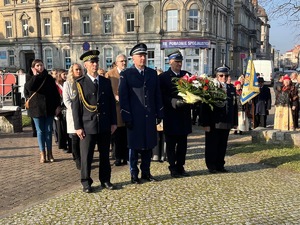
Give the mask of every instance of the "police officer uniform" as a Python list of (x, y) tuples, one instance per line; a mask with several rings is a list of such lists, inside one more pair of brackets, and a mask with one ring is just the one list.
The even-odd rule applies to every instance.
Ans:
[[(138, 154), (141, 153), (141, 163), (140, 167), (142, 174), (142, 178), (151, 181), (155, 180), (150, 173), (150, 165), (152, 154), (152, 150), (157, 144), (156, 118), (162, 118), (162, 103), (158, 77), (156, 71), (150, 68), (145, 66), (143, 70), (138, 69), (134, 64), (131, 68), (126, 69), (120, 73), (119, 98), (122, 118), (127, 128), (127, 136), (129, 152), (129, 158), (131, 178), (131, 183), (140, 183), (138, 176), (139, 172), (138, 165)], [(133, 47), (130, 53), (131, 56), (138, 55), (147, 55), (147, 47), (145, 44), (141, 43)]]
[[(85, 74), (83, 76), (76, 80), (77, 95), (73, 103), (72, 108), (75, 130), (83, 129), (85, 133), (85, 137), (80, 141), (81, 159), (81, 182), (85, 192), (91, 192), (91, 186), (93, 182), (91, 176), (91, 166), (93, 159), (94, 150), (96, 143), (98, 147), (100, 163), (99, 168), (99, 179), (102, 186), (112, 190), (112, 186), (110, 182), (111, 174), (111, 168), (109, 158), (109, 151), (111, 132), (111, 126), (117, 124), (116, 113), (115, 99), (113, 94), (110, 80), (102, 76), (98, 76), (92, 80), (92, 76)], [(88, 60), (98, 62), (99, 51), (95, 50), (91, 50), (84, 53), (80, 58), (84, 62)], [(94, 84), (95, 80), (97, 80), (97, 84)]]
[[(237, 111), (238, 113), (236, 98), (236, 92), (234, 87), (225, 83), (227, 82), (222, 83), (216, 82), (216, 86), (217, 85), (224, 90), (227, 94), (227, 99), (223, 105), (214, 106), (212, 111), (208, 104), (201, 103), (199, 122), (201, 126), (210, 128), (205, 133), (205, 159), (206, 165), (210, 173), (226, 172), (228, 171), (224, 168), (225, 162), (225, 157), (227, 146), (228, 139), (231, 128), (237, 127), (238, 123), (238, 118)], [(220, 67), (216, 69), (216, 76), (220, 73), (228, 75), (229, 73), (229, 68), (225, 67)]]
[[(166, 149), (167, 157), (169, 164), (169, 168), (172, 177), (188, 176), (188, 173), (185, 172), (184, 167), (187, 149), (187, 138), (188, 134), (192, 132), (191, 105), (183, 102), (182, 98), (178, 96), (178, 91), (175, 83), (173, 78), (178, 78), (182, 77), (187, 74), (191, 75), (188, 71), (181, 70), (177, 75), (170, 67), (169, 70), (159, 75), (160, 85), (162, 96), (164, 108), (164, 131), (166, 143)], [(182, 61), (183, 58), (179, 50), (168, 55), (169, 60)]]

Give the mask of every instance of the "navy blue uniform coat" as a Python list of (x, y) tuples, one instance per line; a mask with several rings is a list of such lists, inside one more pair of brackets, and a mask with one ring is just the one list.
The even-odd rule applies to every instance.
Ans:
[(104, 132), (111, 132), (111, 125), (117, 125), (116, 112), (115, 99), (113, 93), (110, 80), (101, 76), (98, 77), (99, 81), (98, 95), (97, 97), (96, 90), (94, 84), (88, 75), (84, 75), (76, 80), (81, 86), (84, 91), (84, 97), (87, 102), (91, 105), (97, 105), (99, 109), (95, 112), (91, 112), (87, 110), (79, 99), (79, 95), (77, 95), (72, 104), (72, 109), (74, 124), (76, 130), (80, 129), (84, 129), (86, 134), (96, 134)]
[(164, 133), (168, 135), (186, 135), (192, 132), (191, 109), (191, 105), (186, 105), (180, 108), (174, 109), (171, 103), (172, 98), (179, 98), (177, 88), (174, 82), (172, 79), (176, 77), (180, 78), (186, 74), (190, 74), (186, 71), (180, 71), (180, 75), (175, 75), (173, 71), (170, 68), (169, 70), (159, 75), (160, 84), (164, 109), (164, 122), (163, 120), (164, 128)]
[(139, 149), (144, 150), (151, 149), (157, 145), (156, 117), (157, 118), (161, 119), (163, 115), (163, 109), (158, 76), (156, 71), (148, 67), (145, 67), (144, 72), (144, 76), (140, 74), (138, 70), (134, 66), (121, 72), (120, 76), (119, 95), (121, 114), (122, 118), (125, 123), (129, 122), (133, 125), (132, 129), (127, 129), (128, 147), (131, 149)]

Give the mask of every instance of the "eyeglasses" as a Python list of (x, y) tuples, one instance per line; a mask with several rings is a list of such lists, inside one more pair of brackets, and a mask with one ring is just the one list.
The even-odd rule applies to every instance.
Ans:
[(222, 77), (226, 76), (224, 77), (228, 77), (230, 75), (219, 74), (221, 75), (217, 75), (222, 78)]

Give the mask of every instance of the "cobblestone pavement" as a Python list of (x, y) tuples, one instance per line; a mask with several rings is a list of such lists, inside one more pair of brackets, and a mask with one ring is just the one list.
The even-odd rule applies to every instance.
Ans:
[[(144, 182), (140, 185), (134, 185), (130, 183), (128, 166), (120, 167), (113, 167), (112, 182), (118, 186), (117, 190), (110, 191), (99, 187), (99, 182), (94, 183), (95, 193), (89, 194), (83, 193), (79, 180), (79, 173), (76, 169), (70, 155), (57, 150), (54, 151), (55, 163), (39, 164), (38, 159), (38, 150), (35, 138), (30, 137), (30, 133), (27, 129), (23, 134), (4, 135), (0, 134), (1, 181), (0, 212), (0, 224), (162, 224), (248, 224), (300, 224), (300, 174), (292, 173), (260, 164), (234, 155), (226, 157), (226, 168), (232, 172), (221, 174), (208, 174), (204, 162), (204, 133), (194, 126), (194, 132), (189, 138), (186, 169), (192, 176), (176, 179), (170, 177), (167, 163), (152, 162), (151, 167), (152, 174), (161, 180), (151, 183)], [(248, 144), (251, 140), (250, 135), (230, 135), (230, 144), (238, 142)], [(97, 171), (95, 168), (92, 176), (96, 182)]]

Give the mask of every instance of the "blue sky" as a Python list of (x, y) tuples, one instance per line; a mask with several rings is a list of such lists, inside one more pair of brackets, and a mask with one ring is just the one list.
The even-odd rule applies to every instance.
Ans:
[(282, 54), (289, 50), (293, 49), (295, 45), (300, 44), (300, 40), (297, 36), (297, 31), (299, 35), (299, 30), (288, 26), (289, 25), (282, 25), (282, 21), (272, 19), (271, 18), (269, 22), (271, 26), (270, 33), (270, 44), (275, 47), (276, 50), (280, 50), (280, 54)]

